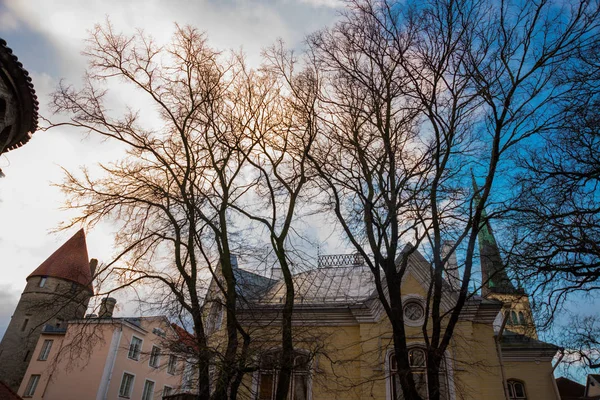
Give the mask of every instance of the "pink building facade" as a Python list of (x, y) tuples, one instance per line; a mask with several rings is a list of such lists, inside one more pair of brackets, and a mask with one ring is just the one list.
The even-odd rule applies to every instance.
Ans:
[(52, 326), (44, 327), (18, 392), (24, 398), (51, 400), (71, 400), (88, 399), (105, 400), (140, 399), (145, 400), (160, 399), (164, 396), (182, 392), (192, 384), (186, 380), (192, 367), (184, 359), (170, 352), (169, 346), (178, 336), (165, 317), (117, 318), (89, 318), (69, 322), (67, 328), (57, 329)]

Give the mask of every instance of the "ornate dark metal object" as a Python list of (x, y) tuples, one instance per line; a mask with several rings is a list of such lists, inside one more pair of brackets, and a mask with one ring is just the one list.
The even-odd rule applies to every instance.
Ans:
[(6, 41), (0, 38), (0, 154), (4, 153), (19, 147), (28, 142), (31, 136), (37, 130), (39, 104), (29, 73), (24, 69), (22, 64), (7, 45)]
[(357, 266), (364, 265), (364, 260), (362, 256), (358, 253), (351, 254), (346, 254), (324, 255), (318, 255), (318, 268), (324, 267), (347, 266)]

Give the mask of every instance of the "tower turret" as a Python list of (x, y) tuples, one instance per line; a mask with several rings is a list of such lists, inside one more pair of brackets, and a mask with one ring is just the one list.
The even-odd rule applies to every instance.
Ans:
[[(499, 300), (504, 303), (503, 315), (507, 318), (507, 328), (511, 331), (538, 339), (528, 297), (523, 288), (515, 288), (506, 271), (506, 266), (503, 261), (490, 223), (484, 208), (482, 212), (483, 223), (478, 233), (482, 282), (482, 296), (488, 298)], [(475, 202), (480, 203), (479, 189), (473, 175), (472, 180)]]
[[(482, 220), (484, 221), (478, 233), (478, 237), (480, 256), (482, 279), (482, 294), (484, 297), (491, 293), (518, 294), (523, 292), (516, 289), (506, 273), (506, 267), (503, 263), (497, 243), (494, 236), (493, 231), (486, 213), (485, 208), (482, 212)], [(479, 189), (476, 183), (474, 176), (472, 176), (472, 182), (476, 204), (480, 203)]]
[(84, 230), (82, 228), (27, 277), (27, 283), (0, 345), (0, 380), (16, 391), (20, 384), (42, 330), (65, 330), (66, 320), (83, 318), (93, 291), (92, 281), (97, 263), (96, 259), (89, 261)]

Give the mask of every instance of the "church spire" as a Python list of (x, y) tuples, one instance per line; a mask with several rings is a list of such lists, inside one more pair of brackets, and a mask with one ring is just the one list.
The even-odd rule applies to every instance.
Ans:
[[(481, 293), (485, 296), (490, 293), (505, 293), (510, 294), (518, 292), (507, 275), (493, 231), (484, 208), (482, 212), (482, 220), (484, 221), (478, 233), (478, 238), (481, 263), (482, 280), (483, 284)], [(481, 200), (478, 186), (472, 173), (472, 180), (475, 204), (479, 204)]]

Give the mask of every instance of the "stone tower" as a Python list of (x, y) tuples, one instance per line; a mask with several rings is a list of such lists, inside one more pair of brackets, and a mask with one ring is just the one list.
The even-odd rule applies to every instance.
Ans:
[(27, 283), (0, 345), (0, 380), (16, 391), (19, 387), (31, 358), (39, 355), (32, 354), (41, 332), (60, 331), (66, 329), (67, 320), (83, 318), (93, 292), (92, 281), (97, 263), (96, 259), (89, 261), (84, 230), (82, 228), (27, 277)]

